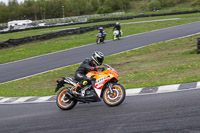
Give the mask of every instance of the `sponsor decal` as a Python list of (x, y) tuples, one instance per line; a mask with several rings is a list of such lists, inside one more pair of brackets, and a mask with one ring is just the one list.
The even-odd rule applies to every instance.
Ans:
[(96, 79), (95, 88), (98, 89), (102, 89), (103, 86), (105, 82), (107, 82), (111, 77), (106, 76), (101, 78), (97, 80)]

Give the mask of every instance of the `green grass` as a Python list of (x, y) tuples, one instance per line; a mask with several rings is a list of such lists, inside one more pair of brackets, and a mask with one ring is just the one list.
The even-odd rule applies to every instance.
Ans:
[(149, 10), (148, 7), (149, 2), (148, 0), (145, 0), (141, 1), (133, 1), (131, 6), (133, 7), (131, 8), (126, 11), (126, 15), (132, 14), (137, 15), (142, 12), (145, 14), (159, 14), (170, 13), (179, 12), (190, 11), (194, 11), (199, 10), (199, 6), (194, 6), (190, 5), (195, 1), (182, 2), (179, 4), (175, 4), (170, 6), (164, 7), (163, 7), (155, 12)]
[[(54, 52), (67, 49), (76, 47), (92, 43), (95, 43), (97, 30), (78, 35), (73, 35), (55, 38), (53, 39), (42, 41), (37, 41), (18, 46), (2, 49), (0, 51), (0, 63), (4, 63), (14, 61), (31, 57), (35, 56)], [(164, 28), (172, 26), (184, 24), (199, 21), (200, 19), (200, 18), (196, 18), (194, 19), (179, 20), (173, 21), (153, 22), (149, 23), (133, 24), (127, 25), (123, 25), (122, 27), (124, 34), (123, 36), (126, 36), (139, 33), (151, 31), (157, 29)], [(112, 28), (107, 28), (105, 30), (108, 36), (107, 35), (107, 40), (112, 38)]]
[(144, 0), (142, 1), (136, 1), (132, 2), (132, 8), (128, 9), (124, 15), (117, 15), (105, 16), (101, 16), (89, 18), (90, 19), (108, 18), (115, 17), (133, 16), (138, 16), (140, 12), (141, 13), (144, 13), (145, 15), (160, 14), (170, 13), (179, 12), (191, 11), (195, 11), (199, 10), (199, 7), (197, 6), (191, 6), (191, 3), (190, 2), (186, 3), (183, 3), (171, 6), (172, 7), (162, 7), (162, 9), (155, 11), (157, 12), (149, 11), (148, 6), (149, 1), (147, 1), (145, 2)]
[[(14, 39), (26, 37), (31, 36), (39, 35), (47, 33), (56, 32), (67, 29), (68, 28), (72, 28), (83, 27), (95, 25), (101, 25), (110, 23), (114, 23), (117, 21), (104, 21), (106, 22), (101, 22), (85, 24), (78, 25), (64, 26), (51, 28), (39, 29), (24, 31), (11, 33), (5, 34), (0, 34), (0, 42), (3, 41), (5, 41), (9, 39)], [(153, 20), (162, 19), (177, 18), (181, 18), (196, 17), (200, 17), (200, 13), (194, 13), (192, 14), (176, 15), (162, 16), (154, 17), (138, 18), (133, 19), (129, 20), (119, 20), (120, 23), (126, 23), (131, 22), (144, 21)]]
[[(104, 63), (109, 64), (117, 70), (119, 74), (119, 81), (126, 89), (133, 88), (148, 87), (165, 85), (172, 84), (192, 82), (196, 81), (200, 81), (200, 56), (196, 54), (196, 49), (197, 39), (200, 35), (196, 35), (196, 36), (173, 40), (173, 41), (159, 43), (151, 45), (138, 49), (106, 57)], [(0, 96), (38, 96), (55, 95), (54, 90), (56, 86), (55, 80), (63, 76), (73, 76), (75, 71), (79, 65), (78, 64), (57, 70), (53, 70), (49, 72), (32, 77), (11, 82), (3, 84), (0, 84)]]
[(160, 11), (163, 12), (171, 12), (169, 13), (173, 12), (177, 12), (192, 11), (199, 10), (199, 7), (196, 7), (192, 6), (188, 3), (182, 3), (184, 4), (180, 4), (175, 6), (162, 8)]

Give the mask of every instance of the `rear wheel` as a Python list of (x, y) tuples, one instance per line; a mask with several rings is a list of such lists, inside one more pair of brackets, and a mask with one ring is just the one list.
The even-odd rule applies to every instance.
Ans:
[(70, 97), (65, 94), (70, 91), (69, 88), (65, 88), (61, 90), (58, 94), (56, 99), (56, 103), (59, 108), (63, 110), (69, 110), (73, 108), (77, 103), (78, 102), (74, 99), (71, 99)]
[(114, 84), (112, 88), (113, 93), (111, 93), (109, 88), (107, 88), (104, 90), (103, 97), (104, 102), (109, 106), (117, 106), (119, 105), (124, 101), (126, 94), (125, 90), (123, 86), (119, 84)]

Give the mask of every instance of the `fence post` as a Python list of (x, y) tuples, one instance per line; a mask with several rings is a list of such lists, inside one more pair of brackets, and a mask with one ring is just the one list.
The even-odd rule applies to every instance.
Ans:
[(200, 38), (197, 38), (197, 54), (200, 54)]

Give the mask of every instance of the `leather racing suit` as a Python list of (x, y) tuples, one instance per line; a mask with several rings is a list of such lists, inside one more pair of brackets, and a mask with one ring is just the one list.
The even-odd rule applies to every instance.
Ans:
[(115, 25), (113, 29), (114, 32), (115, 29), (119, 31), (119, 35), (121, 36), (121, 26), (119, 25)]
[(93, 71), (97, 71), (99, 68), (94, 64), (92, 59), (86, 58), (88, 59), (85, 59), (76, 71), (74, 76), (75, 80), (77, 80), (79, 82), (75, 88), (74, 87), (74, 91), (80, 91), (81, 88), (85, 86), (89, 83), (91, 82), (91, 78), (90, 80), (86, 75), (88, 72)]

